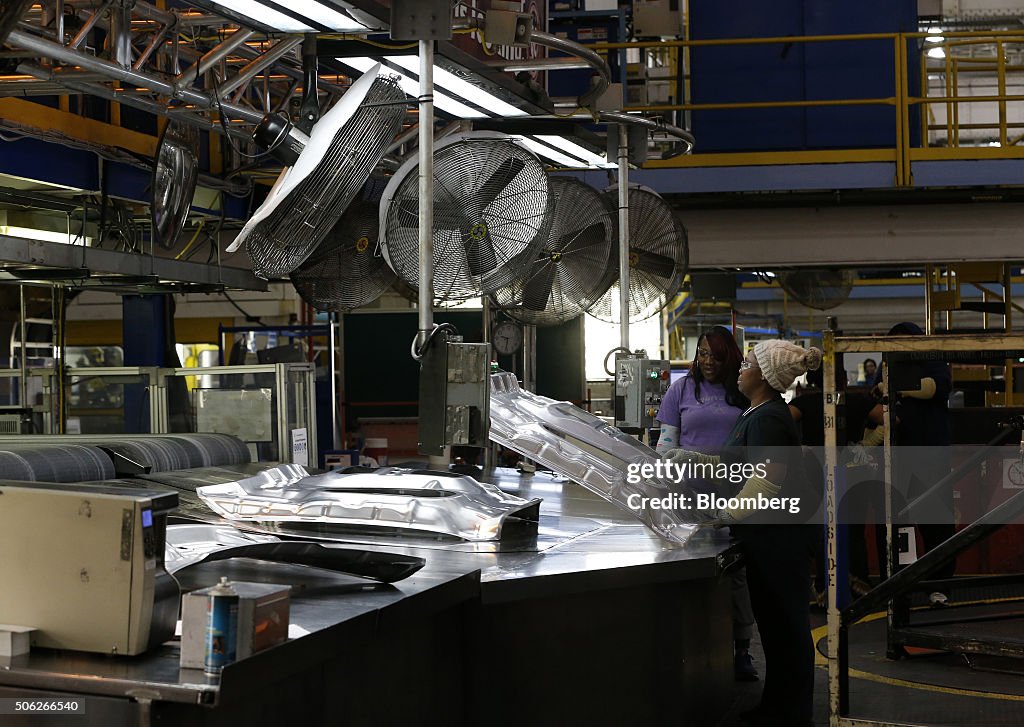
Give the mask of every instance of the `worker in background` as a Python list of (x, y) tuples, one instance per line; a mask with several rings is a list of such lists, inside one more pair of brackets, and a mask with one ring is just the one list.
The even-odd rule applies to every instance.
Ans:
[(862, 362), (864, 377), (863, 382), (869, 385), (873, 385), (877, 371), (877, 364), (875, 360), (871, 358), (867, 358)]
[[(688, 374), (673, 383), (663, 400), (656, 419), (662, 424), (656, 450), (660, 455), (676, 448), (717, 455), (740, 414), (750, 404), (745, 396), (738, 391), (737, 382), (742, 355), (729, 328), (714, 325), (698, 338), (696, 353)], [(749, 651), (754, 621), (745, 572), (742, 568), (732, 573), (732, 600), (734, 639), (734, 678), (739, 681), (757, 681), (759, 676)], [(707, 492), (715, 488), (714, 483), (701, 480), (688, 482), (694, 489)]]
[(796, 425), (782, 396), (800, 374), (820, 367), (821, 351), (815, 348), (807, 349), (782, 340), (759, 341), (741, 365), (737, 389), (748, 398), (751, 404), (735, 423), (719, 458), (678, 449), (668, 453), (673, 462), (719, 463), (761, 465), (760, 471), (748, 478), (736, 494), (737, 505), (718, 512), (718, 523), (729, 526), (742, 545), (752, 603), (765, 654), (765, 676), (760, 705), (739, 715), (756, 727), (807, 727), (813, 725), (814, 647), (811, 639), (808, 601), (811, 530), (799, 522), (799, 515), (787, 522), (784, 512), (744, 507), (742, 502), (804, 496), (809, 486)]
[[(897, 392), (890, 399), (890, 417), (893, 422), (894, 466), (894, 482), (908, 503), (921, 495), (949, 474), (951, 468), (950, 447), (952, 441), (948, 418), (948, 400), (952, 386), (949, 366), (945, 362), (928, 360), (895, 363), (890, 372), (890, 380), (896, 380)], [(918, 523), (926, 553), (955, 534), (952, 485), (946, 491), (934, 494), (915, 511), (910, 513), (910, 521)], [(902, 322), (890, 329), (888, 335), (923, 335), (921, 328), (912, 322)], [(930, 576), (935, 579), (950, 579), (955, 571), (955, 560), (950, 560)], [(944, 592), (936, 591), (929, 595), (930, 606), (944, 607), (949, 599)], [(872, 411), (873, 422), (881, 424), (881, 406)], [(881, 371), (876, 376), (876, 386), (881, 387)]]

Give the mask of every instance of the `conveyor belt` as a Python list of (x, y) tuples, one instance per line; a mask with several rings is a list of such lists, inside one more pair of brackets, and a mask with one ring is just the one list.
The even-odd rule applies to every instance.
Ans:
[(135, 435), (102, 435), (12, 436), (0, 438), (0, 478), (27, 481), (56, 482), (75, 482), (111, 479), (119, 475), (117, 464), (108, 452), (116, 454), (153, 472), (166, 472), (203, 467), (226, 466), (250, 463), (250, 454), (246, 444), (229, 435), (202, 433), (198, 434)]
[(62, 483), (109, 479), (115, 476), (115, 469), (109, 456), (97, 447), (71, 443), (15, 445), (4, 443), (0, 448), (0, 479)]

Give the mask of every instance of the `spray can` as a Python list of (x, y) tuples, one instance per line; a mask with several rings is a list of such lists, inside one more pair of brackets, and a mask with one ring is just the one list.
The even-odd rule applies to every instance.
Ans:
[(220, 583), (208, 590), (208, 616), (204, 662), (204, 671), (209, 674), (219, 674), (225, 665), (232, 663), (236, 656), (236, 647), (239, 599), (238, 593), (232, 588), (227, 578), (222, 576)]

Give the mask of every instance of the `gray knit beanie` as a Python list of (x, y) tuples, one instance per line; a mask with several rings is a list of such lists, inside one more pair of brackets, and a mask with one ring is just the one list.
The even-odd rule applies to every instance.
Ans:
[(783, 392), (789, 389), (795, 379), (809, 370), (816, 370), (821, 366), (822, 351), (814, 347), (807, 349), (784, 340), (768, 340), (757, 343), (753, 350), (755, 358), (768, 384), (777, 391)]

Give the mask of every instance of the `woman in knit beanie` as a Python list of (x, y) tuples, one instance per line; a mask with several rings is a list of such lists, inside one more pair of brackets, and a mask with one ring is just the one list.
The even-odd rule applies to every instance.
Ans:
[[(814, 649), (811, 641), (808, 599), (813, 530), (806, 525), (787, 524), (787, 513), (770, 509), (787, 497), (798, 497), (806, 483), (799, 433), (782, 395), (798, 376), (821, 365), (821, 350), (814, 348), (806, 349), (784, 340), (770, 340), (757, 343), (741, 364), (737, 385), (741, 393), (749, 399), (751, 405), (737, 420), (718, 459), (677, 449), (668, 454), (671, 460), (725, 462), (731, 467), (753, 465), (759, 469), (744, 483), (728, 506), (719, 512), (719, 518), (741, 542), (754, 614), (764, 647), (766, 675), (760, 705), (739, 716), (756, 727), (810, 727), (813, 723)], [(797, 517), (809, 517), (811, 513), (800, 512)], [(769, 503), (764, 508), (755, 503)]]
[[(733, 527), (742, 543), (753, 607), (765, 653), (766, 680), (760, 704), (746, 716), (753, 725), (813, 725), (814, 646), (811, 640), (808, 602), (810, 557), (813, 532), (807, 525), (765, 525)], [(802, 455), (798, 430), (781, 396), (803, 372), (820, 368), (822, 352), (816, 348), (806, 349), (784, 340), (768, 340), (757, 343), (742, 365), (737, 386), (750, 400), (751, 406), (738, 421), (729, 440), (737, 454), (749, 462), (773, 460), (766, 465), (766, 477), (749, 479), (738, 495), (762, 493), (768, 498), (799, 492), (798, 481), (802, 474)], [(741, 510), (727, 514), (738, 521), (753, 513)]]

